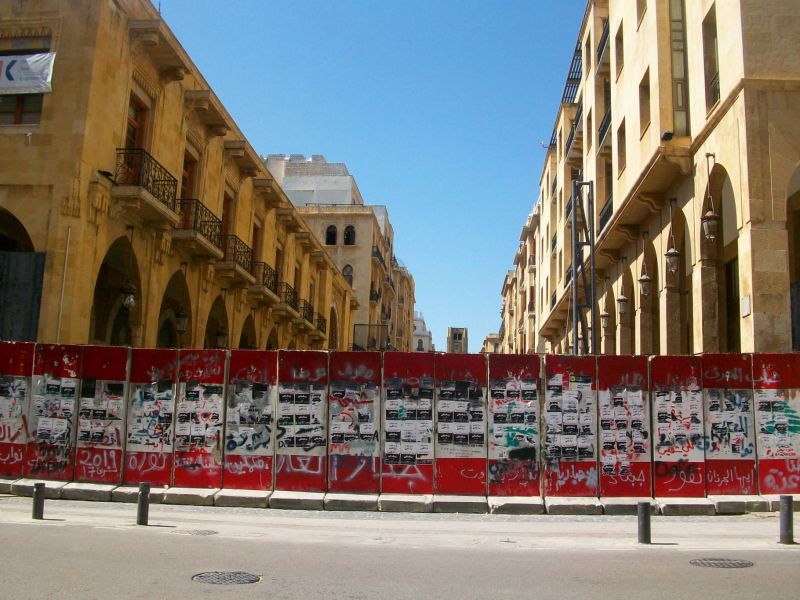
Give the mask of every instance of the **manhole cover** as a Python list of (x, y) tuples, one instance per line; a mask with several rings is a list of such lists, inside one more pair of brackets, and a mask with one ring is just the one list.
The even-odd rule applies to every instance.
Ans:
[(194, 575), (191, 580), (209, 584), (226, 585), (249, 584), (257, 583), (262, 580), (261, 576), (245, 572), (238, 571), (206, 572)]
[(171, 533), (182, 535), (207, 536), (214, 535), (219, 532), (212, 530), (176, 530)]
[(724, 568), (744, 568), (751, 567), (755, 564), (750, 561), (733, 559), (717, 558), (705, 558), (701, 559), (695, 559), (690, 561), (690, 564), (701, 567)]

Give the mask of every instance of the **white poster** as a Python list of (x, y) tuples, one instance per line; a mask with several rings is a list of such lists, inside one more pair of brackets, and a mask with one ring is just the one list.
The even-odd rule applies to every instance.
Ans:
[(55, 53), (40, 53), (25, 55), (0, 55), (0, 95), (17, 94), (46, 93), (52, 91), (51, 82)]

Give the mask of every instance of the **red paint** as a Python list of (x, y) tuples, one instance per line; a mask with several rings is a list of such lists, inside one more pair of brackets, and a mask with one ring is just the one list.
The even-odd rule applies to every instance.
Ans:
[(128, 378), (127, 368), (128, 364), (128, 347), (84, 346), (83, 350), (82, 365), (81, 369), (83, 378), (91, 378), (99, 380), (125, 382)]
[(177, 487), (202, 488), (210, 489), (222, 487), (222, 472), (221, 445), (219, 453), (213, 453), (204, 448), (193, 447), (186, 451), (175, 451), (174, 462), (173, 485)]
[(795, 389), (800, 388), (800, 352), (790, 354), (753, 354), (753, 376), (755, 388), (760, 389)]
[(23, 476), (26, 452), (28, 415), (30, 411), (32, 389), (31, 384), (31, 376), (33, 367), (35, 344), (31, 342), (0, 342), (0, 374), (6, 376), (25, 377), (27, 388), (22, 407), (22, 428), (18, 430), (18, 425), (0, 423), (0, 477), (17, 478)]
[(598, 489), (597, 476), (597, 461), (578, 461), (576, 462), (564, 462), (553, 465), (549, 464), (543, 475), (544, 496), (573, 496), (577, 497), (590, 496), (597, 496)]
[(758, 465), (759, 487), (761, 494), (774, 494), (778, 495), (783, 494), (800, 494), (800, 459), (760, 459)]
[[(273, 405), (272, 421), (269, 426), (273, 433), (268, 454), (251, 454), (244, 450), (239, 453), (234, 454), (226, 449), (223, 470), (223, 488), (239, 489), (268, 490), (273, 488), (275, 409)], [(272, 388), (277, 385), (277, 351), (235, 350), (230, 352), (229, 367), (229, 383), (233, 386), (239, 382), (246, 382), (250, 384), (260, 383), (267, 384)], [(230, 411), (232, 399), (228, 398), (227, 404)], [(228, 436), (226, 423), (226, 441)]]
[[(491, 452), (491, 432), (489, 436), (490, 453), (488, 464), (488, 495), (493, 496), (540, 496), (541, 444), (541, 435), (538, 435), (538, 445), (530, 449), (534, 456), (521, 459), (510, 458), (501, 459), (493, 458)], [(492, 354), (488, 355), (488, 369), (489, 377), (487, 427), (488, 431), (492, 432), (492, 408), (494, 404), (491, 396), (493, 383), (513, 378), (522, 381), (535, 383), (537, 394), (536, 406), (537, 416), (536, 430), (541, 434), (540, 398), (542, 393), (541, 378), (541, 358), (537, 355), (513, 355)]]
[[(154, 486), (167, 486), (171, 484), (173, 458), (171, 448), (166, 451), (133, 451), (126, 448), (123, 480), (125, 484), (132, 485), (143, 483), (148, 483)], [(177, 376), (178, 352), (173, 349), (131, 349), (131, 361), (129, 394), (131, 394), (133, 385), (139, 383), (151, 383), (161, 381), (170, 381), (174, 385)], [(132, 396), (127, 407), (130, 416)], [(174, 428), (169, 442), (174, 439)], [(177, 397), (173, 397), (173, 401), (177, 404)]]
[[(652, 493), (652, 433), (648, 409), (650, 404), (648, 369), (648, 360), (646, 356), (597, 356), (598, 376), (598, 454), (601, 458), (599, 466), (600, 497), (650, 497)], [(605, 472), (602, 460), (603, 454), (601, 436), (603, 420), (600, 413), (600, 393), (614, 389), (640, 389), (646, 412), (643, 427), (648, 451), (644, 454), (640, 453), (630, 459), (630, 466), (623, 470), (619, 464), (614, 465), (614, 473)], [(628, 438), (628, 446), (632, 446), (632, 440)]]
[(704, 354), (702, 358), (703, 377), (702, 382), (704, 388), (733, 389), (753, 389), (752, 356), (748, 354)]
[[(278, 438), (275, 461), (275, 490), (284, 490), (318, 492), (327, 492), (327, 458), (326, 454), (327, 426), (327, 413), (321, 421), (321, 438), (323, 442), (323, 455), (312, 454), (319, 446), (311, 450), (281, 446), (281, 426), (277, 426)], [(279, 395), (284, 384), (296, 383), (323, 386), (321, 403), (326, 404), (328, 379), (328, 353), (319, 351), (280, 350), (278, 354), (278, 363)]]
[(334, 492), (359, 493), (377, 493), (380, 489), (381, 460), (379, 456), (358, 456), (332, 453), (329, 457), (328, 490)]
[[(433, 451), (430, 460), (417, 460), (415, 464), (388, 464), (383, 456), (381, 475), (381, 493), (416, 494), (433, 494), (434, 480)], [(433, 414), (434, 355), (430, 353), (410, 353), (388, 352), (383, 355), (384, 393), (383, 398), (385, 403), (387, 382), (399, 380), (403, 387), (418, 388), (422, 380), (431, 381), (431, 414)], [(433, 439), (431, 439), (431, 451), (433, 448)], [(386, 442), (382, 438), (382, 446)], [(431, 418), (431, 430), (433, 425)]]
[(117, 484), (121, 482), (123, 470), (123, 452), (121, 448), (88, 447), (79, 447), (76, 452), (75, 481), (84, 482)]
[(705, 497), (706, 484), (705, 475), (706, 464), (702, 462), (654, 462), (654, 497)]
[(756, 464), (755, 460), (729, 460), (717, 459), (706, 461), (706, 494), (711, 495), (757, 495), (757, 485)]
[(437, 494), (474, 495), (485, 496), (487, 492), (486, 471), (488, 461), (484, 458), (454, 458), (450, 459), (442, 458), (436, 460), (435, 478), (436, 478), (435, 488)]

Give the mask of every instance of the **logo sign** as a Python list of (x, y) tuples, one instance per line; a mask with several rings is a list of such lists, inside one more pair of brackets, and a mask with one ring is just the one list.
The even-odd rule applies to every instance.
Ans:
[(0, 94), (19, 94), (52, 92), (51, 81), (55, 53), (39, 53), (27, 55), (0, 55)]

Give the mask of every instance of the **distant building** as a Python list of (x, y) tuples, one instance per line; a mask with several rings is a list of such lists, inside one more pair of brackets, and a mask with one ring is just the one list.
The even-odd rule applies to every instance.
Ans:
[(427, 352), (434, 351), (435, 349), (433, 341), (432, 332), (428, 329), (423, 316), (421, 312), (414, 312), (413, 350), (419, 352)]
[(323, 156), (314, 155), (307, 159), (304, 155), (269, 155), (266, 160), (268, 167), (302, 217), (351, 286), (358, 306), (354, 313), (353, 330), (353, 350), (392, 350), (411, 351), (413, 346), (414, 278), (395, 256), (393, 251), (394, 233), (386, 206), (365, 204), (354, 178), (343, 163), (328, 163)]
[(447, 353), (467, 353), (469, 348), (468, 341), (468, 333), (467, 328), (449, 327), (448, 329), (447, 344)]
[(481, 351), (483, 354), (500, 353), (501, 351), (502, 338), (499, 333), (490, 333), (485, 337)]

